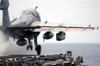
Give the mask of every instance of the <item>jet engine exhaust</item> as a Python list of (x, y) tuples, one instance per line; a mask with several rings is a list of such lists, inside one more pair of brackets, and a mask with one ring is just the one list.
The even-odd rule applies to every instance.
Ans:
[(64, 40), (66, 35), (65, 32), (62, 31), (56, 34), (56, 39), (57, 41), (61, 41)]
[(25, 39), (18, 39), (16, 43), (18, 46), (25, 46), (27, 44), (27, 40)]

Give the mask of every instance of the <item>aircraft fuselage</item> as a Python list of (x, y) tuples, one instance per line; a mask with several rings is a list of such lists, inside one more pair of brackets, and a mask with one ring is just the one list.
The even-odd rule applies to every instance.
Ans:
[[(7, 34), (9, 34), (9, 37), (13, 37), (14, 39), (19, 39), (19, 38), (29, 38), (29, 39), (32, 39), (34, 35), (34, 33), (33, 34), (31, 30), (27, 29), (28, 27), (30, 27), (30, 26), (33, 22), (35, 22), (35, 21), (41, 21), (39, 13), (35, 10), (34, 9), (24, 10), (20, 16), (20, 17), (16, 18), (16, 20), (13, 21), (10, 26), (8, 26), (7, 31), (6, 30)], [(26, 26), (27, 28), (25, 28)], [(17, 28), (19, 28), (17, 29)], [(23, 27), (24, 27), (24, 28)], [(20, 30), (19, 29), (20, 29)]]

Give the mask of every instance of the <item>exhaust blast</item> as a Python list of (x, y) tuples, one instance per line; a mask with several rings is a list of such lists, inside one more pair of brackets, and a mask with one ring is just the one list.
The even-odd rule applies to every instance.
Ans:
[[(27, 44), (25, 47), (21, 47), (16, 44), (16, 42), (14, 42), (11, 38), (7, 41), (4, 40), (5, 37), (3, 35), (1, 31), (0, 34), (0, 56), (4, 56), (13, 55), (25, 55), (23, 54), (28, 55), (32, 54), (30, 55), (35, 54), (37, 53), (34, 51), (27, 51), (26, 48)], [(33, 45), (33, 47), (34, 47), (34, 46)]]

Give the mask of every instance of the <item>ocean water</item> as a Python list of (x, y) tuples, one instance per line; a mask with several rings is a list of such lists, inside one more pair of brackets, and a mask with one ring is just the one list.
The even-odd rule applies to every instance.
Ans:
[(51, 43), (44, 43), (46, 44), (42, 44), (42, 54), (53, 54), (66, 53), (66, 51), (70, 50), (71, 52), (72, 50), (72, 55), (74, 58), (75, 60), (77, 57), (78, 56), (82, 56), (84, 60), (84, 63), (82, 64), (85, 64), (89, 66), (100, 66), (100, 43), (55, 43), (49, 44)]

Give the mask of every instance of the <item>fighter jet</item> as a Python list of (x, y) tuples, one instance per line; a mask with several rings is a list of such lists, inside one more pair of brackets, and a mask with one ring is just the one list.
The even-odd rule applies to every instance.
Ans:
[(88, 26), (86, 27), (78, 26), (64, 25), (63, 23), (61, 24), (49, 24), (48, 21), (44, 22), (45, 23), (41, 22), (41, 20), (40, 16), (36, 9), (28, 9), (23, 11), (20, 17), (13, 19), (15, 20), (10, 21), (8, 9), (9, 5), (9, 1), (7, 0), (1, 0), (0, 6), (0, 10), (4, 11), (3, 12), (2, 26), (0, 26), (0, 29), (3, 33), (6, 38), (5, 39), (6, 41), (10, 39), (8, 38), (11, 37), (15, 40), (14, 41), (16, 40), (16, 44), (20, 46), (24, 46), (27, 45), (26, 49), (28, 50), (30, 50), (28, 49), (33, 50), (32, 41), (30, 41), (34, 39), (34, 41), (35, 49), (38, 55), (42, 54), (41, 53), (41, 45), (38, 44), (37, 38), (40, 33), (40, 32), (45, 31), (47, 32), (43, 35), (43, 39), (50, 39), (55, 35), (51, 32), (55, 31), (59, 31), (58, 32), (56, 35), (56, 39), (57, 41), (61, 41), (64, 40), (66, 35), (65, 34), (66, 31), (75, 30), (79, 30), (83, 31), (88, 30), (94, 30), (94, 27)]

